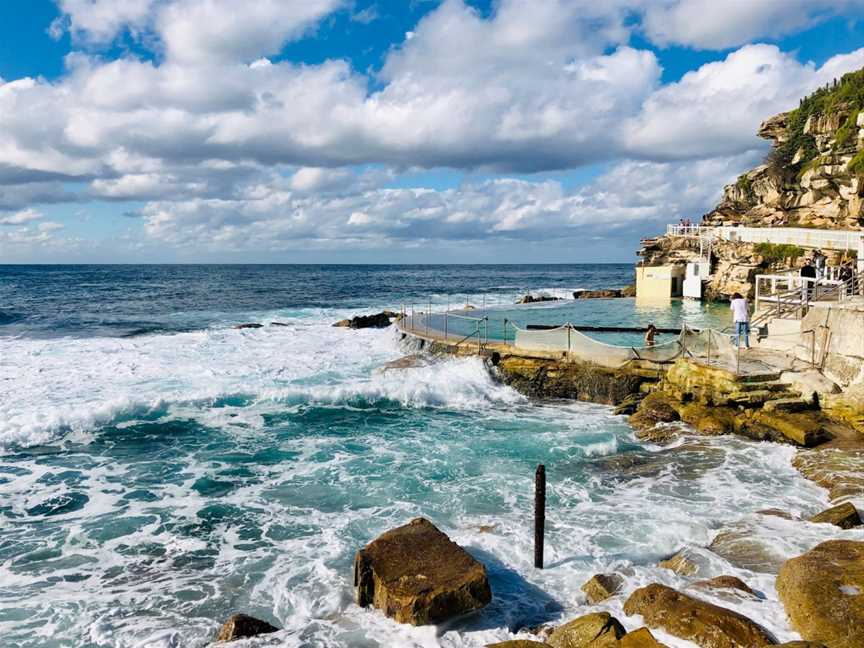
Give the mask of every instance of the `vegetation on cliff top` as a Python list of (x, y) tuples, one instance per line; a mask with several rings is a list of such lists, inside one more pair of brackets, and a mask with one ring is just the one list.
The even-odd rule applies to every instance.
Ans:
[[(838, 130), (835, 136), (835, 145), (839, 147), (845, 145), (855, 132), (857, 113), (864, 108), (864, 69), (845, 74), (839, 81), (835, 79), (832, 84), (828, 84), (801, 100), (799, 107), (788, 114), (786, 126), (787, 140), (773, 149), (768, 157), (768, 166), (776, 176), (785, 178), (798, 173), (799, 169), (817, 156), (818, 152), (815, 141), (812, 135), (804, 133), (805, 124), (812, 115), (826, 114), (842, 106), (851, 113)], [(793, 166), (792, 162), (800, 148), (801, 154)]]
[(756, 253), (763, 257), (764, 261), (770, 265), (784, 263), (788, 260), (794, 261), (796, 259), (804, 255), (804, 249), (795, 245), (785, 244), (757, 243), (754, 247)]

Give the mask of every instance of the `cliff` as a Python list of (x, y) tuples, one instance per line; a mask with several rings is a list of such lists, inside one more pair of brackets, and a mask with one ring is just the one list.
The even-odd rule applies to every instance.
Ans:
[(829, 229), (861, 229), (864, 224), (864, 180), (864, 69), (848, 74), (801, 100), (797, 109), (779, 114), (762, 123), (758, 135), (773, 142), (772, 149), (765, 163), (739, 176), (735, 183), (726, 186), (721, 203), (704, 217), (705, 222), (712, 225), (739, 224), (759, 226), (796, 226)]
[[(864, 229), (864, 73), (863, 69), (845, 75), (803, 99), (797, 109), (775, 115), (761, 124), (757, 134), (774, 143), (765, 163), (739, 176), (735, 182), (725, 187), (721, 202), (702, 218), (704, 224), (714, 226), (739, 224), (760, 227), (803, 227), (823, 229)], [(805, 251), (794, 246), (760, 245), (728, 241), (714, 241), (711, 250), (711, 278), (706, 287), (705, 297), (710, 300), (726, 299), (735, 292), (752, 295), (755, 276), (761, 273), (781, 271), (801, 265)], [(662, 236), (644, 241), (640, 253), (642, 264), (651, 266), (683, 263), (700, 259), (700, 242), (695, 238)]]

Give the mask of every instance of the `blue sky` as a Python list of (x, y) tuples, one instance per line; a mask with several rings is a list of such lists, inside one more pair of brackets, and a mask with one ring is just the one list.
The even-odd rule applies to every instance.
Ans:
[(497, 1), (263, 0), (245, 6), (226, 0), (9, 0), (0, 9), (0, 262), (572, 262), (633, 261), (639, 239), (682, 217), (697, 219), (717, 201), (724, 184), (763, 159), (768, 145), (754, 135), (760, 120), (796, 105), (799, 97), (864, 62), (863, 1), (731, 0), (721, 6), (707, 0), (501, 0)]

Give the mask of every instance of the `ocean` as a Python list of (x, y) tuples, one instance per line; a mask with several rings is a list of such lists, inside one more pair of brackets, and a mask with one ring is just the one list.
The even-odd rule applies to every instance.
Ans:
[[(625, 576), (627, 591), (653, 581), (684, 588), (688, 580), (655, 564), (685, 546), (719, 573), (738, 575), (762, 595), (720, 602), (760, 621), (781, 639), (792, 639), (769, 573), (739, 567), (705, 548), (720, 529), (746, 529), (776, 561), (799, 554), (832, 532), (757, 513), (770, 507), (807, 515), (827, 507), (827, 495), (791, 468), (791, 447), (735, 439), (686, 437), (665, 449), (637, 441), (626, 420), (602, 405), (530, 400), (494, 380), (478, 358), (437, 359), (424, 366), (383, 371), (384, 364), (410, 353), (393, 329), (351, 330), (330, 326), (338, 319), (387, 309), (470, 304), (513, 314), (516, 297), (529, 292), (567, 297), (577, 288), (619, 287), (633, 281), (632, 265), (529, 266), (0, 266), (0, 635), (3, 646), (161, 648), (206, 646), (227, 616), (241, 611), (273, 622), (281, 632), (237, 646), (477, 647), (509, 638), (523, 626), (560, 622), (590, 610), (579, 588), (594, 573), (616, 571)], [(356, 550), (384, 531), (422, 514), (488, 566), (494, 599), (483, 611), (444, 626), (416, 628), (398, 625), (353, 603), (351, 563)], [(723, 324), (728, 313), (687, 303), (657, 310), (624, 299), (542, 304), (514, 311), (527, 322)], [(546, 570), (532, 568), (533, 475), (537, 463), (546, 464), (548, 484)], [(620, 597), (605, 605), (631, 630), (640, 624), (622, 613)], [(656, 636), (672, 647), (688, 645), (660, 632)], [(242, 323), (262, 323), (261, 329), (235, 329)]]

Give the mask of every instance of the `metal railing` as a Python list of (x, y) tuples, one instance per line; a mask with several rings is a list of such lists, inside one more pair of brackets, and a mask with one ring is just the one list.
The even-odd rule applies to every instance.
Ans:
[(754, 243), (789, 244), (809, 248), (815, 248), (840, 251), (861, 250), (864, 243), (864, 232), (857, 230), (836, 230), (784, 227), (715, 226), (692, 225), (677, 225), (667, 225), (667, 236), (707, 236), (724, 240)]

